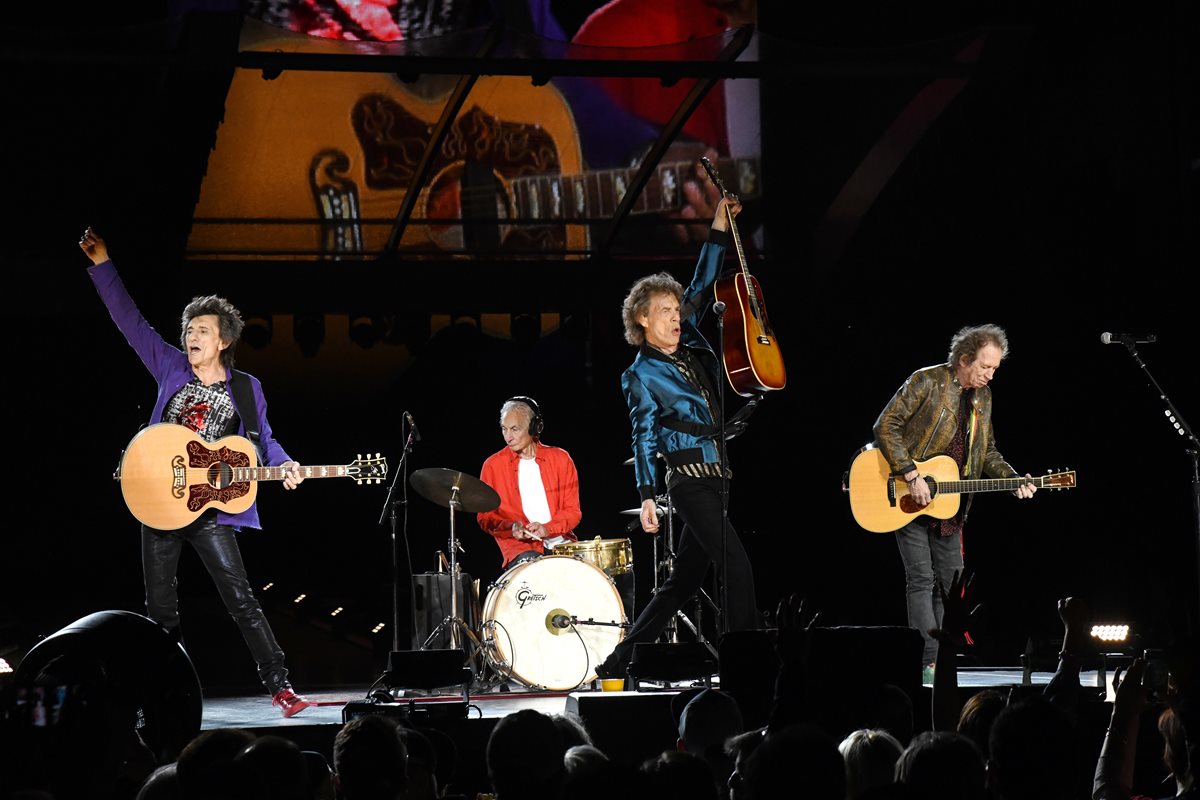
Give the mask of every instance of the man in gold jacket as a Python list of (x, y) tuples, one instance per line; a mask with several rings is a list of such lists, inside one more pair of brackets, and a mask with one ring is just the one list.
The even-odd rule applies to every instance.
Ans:
[[(989, 385), (1008, 350), (1007, 333), (999, 326), (987, 324), (962, 328), (952, 338), (946, 363), (919, 369), (906, 380), (880, 414), (874, 425), (875, 442), (895, 475), (904, 477), (913, 500), (922, 507), (931, 503), (931, 490), (914, 462), (948, 454), (957, 464), (962, 478), (1012, 478), (1020, 475), (997, 450), (991, 421), (992, 395)], [(926, 680), (930, 680), (937, 647), (928, 630), (941, 626), (942, 604), (936, 585), (948, 590), (955, 573), (963, 569), (962, 528), (971, 503), (969, 494), (956, 516), (943, 520), (921, 515), (897, 531), (897, 540), (906, 575), (908, 624), (921, 632), (925, 642), (923, 657)], [(1014, 493), (1021, 498), (1031, 498), (1037, 487), (1023, 483)]]

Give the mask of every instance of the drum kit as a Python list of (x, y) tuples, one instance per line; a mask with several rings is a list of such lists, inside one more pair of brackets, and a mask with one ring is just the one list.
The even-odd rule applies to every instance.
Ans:
[[(449, 629), (450, 648), (463, 648), (475, 669), (477, 688), (516, 681), (533, 690), (571, 691), (596, 679), (596, 668), (624, 637), (632, 607), (633, 556), (629, 539), (563, 542), (543, 557), (512, 565), (488, 588), (477, 630), (461, 619), (459, 605), (461, 572), (456, 555), (460, 550), (455, 527), (455, 512), (480, 513), (496, 509), (501, 501), (494, 489), (476, 477), (451, 469), (430, 468), (414, 471), (409, 483), (425, 498), (450, 510), (449, 568), (452, 583), (450, 612), (427, 638), (420, 649), (426, 649), (444, 631)], [(618, 580), (628, 584), (625, 592), (618, 585)]]

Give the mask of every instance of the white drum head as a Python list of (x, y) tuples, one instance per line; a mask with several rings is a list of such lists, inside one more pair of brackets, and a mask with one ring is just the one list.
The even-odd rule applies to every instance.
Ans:
[[(485, 651), (495, 667), (531, 687), (567, 692), (595, 679), (597, 666), (624, 637), (624, 629), (615, 625), (626, 621), (622, 602), (613, 581), (600, 569), (573, 556), (551, 555), (520, 564), (506, 572), (490, 589), (483, 610), (483, 635)], [(553, 622), (558, 615), (578, 621), (560, 627)], [(614, 624), (603, 625), (585, 624), (589, 621)]]

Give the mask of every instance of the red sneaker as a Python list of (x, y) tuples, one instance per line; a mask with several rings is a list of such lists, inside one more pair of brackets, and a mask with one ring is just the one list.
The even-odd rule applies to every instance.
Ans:
[(298, 695), (290, 688), (285, 688), (274, 695), (272, 699), (272, 705), (280, 707), (282, 714), (285, 718), (293, 716), (313, 704)]

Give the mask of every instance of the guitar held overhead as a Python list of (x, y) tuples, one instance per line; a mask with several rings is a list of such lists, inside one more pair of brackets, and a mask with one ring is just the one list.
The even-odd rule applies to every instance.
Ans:
[[(189, 428), (173, 423), (159, 423), (147, 427), (134, 436), (123, 454), (117, 475), (125, 502), (133, 516), (148, 527), (163, 530), (183, 528), (210, 507), (232, 514), (244, 511), (254, 503), (259, 481), (284, 480), (288, 468), (281, 466), (258, 466), (255, 448), (249, 439), (239, 436), (224, 437), (210, 444)], [(299, 471), (303, 478), (348, 477), (360, 484), (380, 483), (387, 475), (387, 461), (377, 453), (374, 457), (358, 457), (352, 464), (332, 466), (300, 466)]]
[(928, 505), (920, 506), (914, 501), (903, 478), (892, 474), (891, 469), (881, 451), (872, 445), (858, 452), (851, 463), (845, 488), (849, 495), (851, 510), (857, 524), (869, 532), (886, 533), (896, 531), (918, 516), (924, 515), (940, 519), (949, 519), (958, 513), (962, 494), (996, 491), (1013, 491), (1023, 484), (1032, 484), (1039, 489), (1067, 489), (1076, 487), (1075, 471), (1064, 471), (1033, 477), (961, 479), (957, 464), (950, 456), (942, 455), (914, 463), (929, 487), (932, 497)]
[[(750, 397), (769, 391), (782, 389), (786, 384), (786, 372), (780, 350), (768, 318), (762, 290), (756, 278), (750, 274), (742, 245), (733, 215), (727, 212), (729, 228), (741, 268), (730, 276), (719, 278), (714, 285), (715, 300), (725, 304), (725, 330), (722, 358), (726, 375), (730, 384), (739, 395)], [(704, 156), (701, 161), (710, 179), (724, 197), (730, 197), (712, 163)]]

